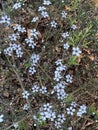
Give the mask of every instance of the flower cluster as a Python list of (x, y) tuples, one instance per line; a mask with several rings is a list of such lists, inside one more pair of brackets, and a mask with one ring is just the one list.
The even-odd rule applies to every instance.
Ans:
[(33, 49), (34, 49), (36, 45), (33, 38), (26, 38), (25, 41), (28, 45), (30, 47)]
[(69, 45), (68, 43), (65, 43), (63, 46), (64, 49), (68, 50), (70, 46)]
[(44, 0), (43, 5), (50, 5), (52, 3), (48, 0)]
[(48, 103), (44, 104), (39, 110), (39, 112), (40, 118), (38, 118), (38, 117), (34, 115), (33, 117), (36, 121), (37, 119), (37, 122), (44, 121), (48, 120), (47, 119), (53, 122), (54, 121), (56, 117), (56, 113), (52, 110), (52, 105), (51, 107), (50, 103)]
[(13, 10), (14, 8), (15, 10), (19, 8), (21, 8), (21, 3), (19, 1), (17, 4), (16, 2), (13, 6)]
[(72, 83), (72, 77), (69, 73), (67, 76), (66, 74), (66, 82), (68, 83)]
[(64, 90), (67, 84), (66, 82), (62, 81), (58, 83), (57, 83), (55, 87), (54, 85), (54, 90), (55, 90), (57, 94), (57, 98), (63, 100), (65, 98), (67, 98), (68, 94), (66, 94), (65, 90)]
[(39, 6), (38, 10), (39, 12), (42, 11), (46, 10), (46, 7), (44, 6)]
[(3, 121), (3, 119), (4, 115), (2, 113), (0, 116), (0, 123), (4, 122)]
[(72, 127), (68, 127), (68, 130), (73, 130)]
[(37, 30), (35, 28), (31, 30), (30, 29), (30, 33), (31, 37), (36, 38), (37, 38), (38, 34), (39, 34)]
[(5, 24), (10, 25), (11, 21), (11, 19), (6, 15), (4, 16), (2, 16), (0, 21), (1, 25), (3, 23), (7, 23)]
[(41, 93), (43, 94), (47, 93), (47, 88), (44, 86), (42, 86), (42, 88), (40, 90)]
[(41, 15), (45, 18), (49, 17), (49, 16), (48, 12), (44, 11), (43, 12), (42, 10)]
[[(80, 56), (80, 55), (82, 52), (79, 47), (73, 47), (72, 50), (72, 55), (76, 56)], [(64, 43), (63, 46), (64, 49), (68, 50), (70, 46), (69, 45), (68, 43)], [(64, 34), (63, 35), (64, 37)], [(65, 37), (66, 37), (66, 36), (65, 35)]]
[(33, 66), (37, 66), (36, 65), (38, 62), (40, 58), (38, 54), (32, 54), (31, 59), (31, 63)]
[(82, 53), (80, 49), (78, 48), (80, 47), (73, 47), (73, 51), (72, 54), (76, 56), (80, 56), (81, 52)]
[(61, 12), (62, 18), (66, 18), (67, 14), (65, 11), (63, 11)]
[(22, 93), (22, 95), (24, 99), (28, 99), (29, 95), (30, 95), (28, 91), (24, 90)]
[(14, 31), (17, 31), (22, 33), (26, 32), (26, 29), (19, 24), (15, 24), (17, 25), (13, 26)]
[(75, 102), (72, 102), (70, 107), (66, 108), (66, 111), (68, 115), (73, 115), (75, 113), (76, 109), (75, 109), (77, 105)]
[(78, 29), (76, 28), (78, 27), (74, 24), (70, 27), (74, 30)]
[[(48, 0), (44, 0), (43, 5), (45, 6), (39, 6), (38, 11), (39, 12), (40, 12), (42, 17), (45, 18), (49, 17), (49, 15), (47, 11), (46, 10), (45, 4), (46, 5), (50, 5), (52, 3)], [(34, 21), (34, 20), (33, 19), (33, 21)]]
[(39, 18), (38, 17), (34, 17), (31, 22), (35, 22), (39, 20)]
[(17, 129), (18, 129), (19, 125), (17, 122), (14, 122), (13, 125), (14, 128)]
[[(78, 111), (76, 110), (76, 107), (78, 104), (76, 102), (72, 102), (70, 106), (66, 108), (66, 112), (69, 115), (73, 116), (76, 112), (77, 116), (82, 117), (82, 115), (87, 113), (87, 106), (83, 104), (83, 105), (81, 105)], [(77, 112), (76, 111), (77, 111)]]
[(51, 24), (51, 27), (56, 28), (57, 27), (57, 23), (54, 21), (53, 21), (49, 24)]
[(13, 34), (8, 37), (10, 41), (16, 41), (19, 37), (19, 33), (15, 33), (17, 34)]
[[(48, 103), (44, 104), (39, 110), (40, 118), (40, 120), (37, 118), (36, 116), (36, 120), (38, 120), (39, 122), (41, 120), (46, 121), (47, 119), (53, 122), (55, 120), (56, 116), (55, 112), (52, 110), (52, 105), (51, 107), (50, 103)], [(35, 119), (35, 116), (34, 117)]]
[(58, 129), (61, 129), (62, 128), (61, 124), (62, 125), (66, 119), (64, 114), (59, 114), (56, 119), (55, 123), (55, 127)]
[(69, 32), (66, 32), (62, 34), (62, 37), (65, 38), (69, 37)]
[(46, 86), (42, 86), (41, 88), (37, 85), (36, 84), (32, 87), (32, 91), (33, 93), (40, 92), (42, 94), (43, 94), (47, 93), (47, 89)]
[(23, 54), (22, 49), (20, 45), (21, 44), (17, 44), (13, 43), (15, 44), (10, 44), (10, 46), (8, 48), (4, 49), (4, 53), (10, 56), (12, 56), (13, 53), (16, 52), (16, 56), (21, 58)]
[(59, 80), (63, 78), (63, 77), (61, 73), (63, 72), (61, 71), (64, 71), (68, 68), (66, 66), (62, 64), (62, 59), (58, 59), (55, 63), (56, 63), (57, 67), (54, 73), (55, 73), (54, 80), (57, 81), (61, 81)]
[(31, 61), (31, 65), (29, 69), (29, 73), (33, 74), (36, 73), (36, 68), (35, 68), (40, 58), (38, 54), (32, 54), (30, 61)]
[(77, 111), (77, 116), (81, 117), (83, 114), (87, 113), (87, 106), (83, 104), (84, 105), (81, 105), (78, 112)]
[[(24, 104), (23, 110), (27, 110), (31, 107), (27, 104), (28, 103)], [(23, 96), (24, 96), (24, 95), (23, 94)], [(29, 95), (28, 94), (28, 96), (29, 96)], [(27, 99), (27, 98), (26, 97), (26, 99)]]
[(32, 88), (32, 92), (35, 93), (39, 91), (40, 87), (39, 86), (35, 84)]

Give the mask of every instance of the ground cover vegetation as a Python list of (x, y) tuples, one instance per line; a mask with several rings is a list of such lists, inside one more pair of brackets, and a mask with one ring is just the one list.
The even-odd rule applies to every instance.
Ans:
[(98, 18), (97, 5), (94, 1), (88, 0), (5, 0), (3, 1), (1, 0), (0, 7), (0, 73), (0, 130), (98, 130), (98, 31), (97, 33), (98, 25)]

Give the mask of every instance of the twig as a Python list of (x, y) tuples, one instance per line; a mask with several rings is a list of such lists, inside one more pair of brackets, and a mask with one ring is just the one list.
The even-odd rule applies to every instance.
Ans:
[(46, 73), (48, 72), (45, 72), (43, 68), (38, 64), (38, 66), (46, 75), (49, 79), (53, 82), (51, 79), (51, 77)]
[(86, 121), (85, 120), (85, 124), (84, 122), (82, 129), (81, 127), (81, 130), (86, 130), (86, 126), (87, 127), (95, 123), (94, 121), (90, 122), (89, 122), (86, 124), (85, 125)]

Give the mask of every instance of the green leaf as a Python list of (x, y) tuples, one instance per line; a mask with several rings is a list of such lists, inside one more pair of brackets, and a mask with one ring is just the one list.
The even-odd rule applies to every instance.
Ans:
[(23, 121), (22, 120), (19, 124), (19, 130), (25, 130), (26, 126), (25, 122)]
[(77, 57), (78, 56), (72, 56), (69, 58), (68, 65), (78, 65), (78, 61), (76, 60), (78, 60)]
[(11, 7), (9, 5), (6, 9), (6, 10), (9, 15), (13, 15), (13, 11)]
[(98, 123), (96, 123), (97, 128), (98, 127)]
[(88, 113), (90, 113), (91, 114), (96, 112), (96, 108), (93, 106), (89, 106), (88, 109)]
[(74, 99), (74, 98), (72, 94), (69, 94), (67, 98), (65, 98), (65, 103), (69, 103), (75, 100)]
[(95, 119), (98, 120), (98, 112), (95, 112)]
[(27, 69), (31, 66), (30, 62), (26, 63), (24, 65), (26, 68)]
[(89, 42), (84, 41), (82, 47), (84, 48), (88, 48), (88, 45), (91, 43)]

